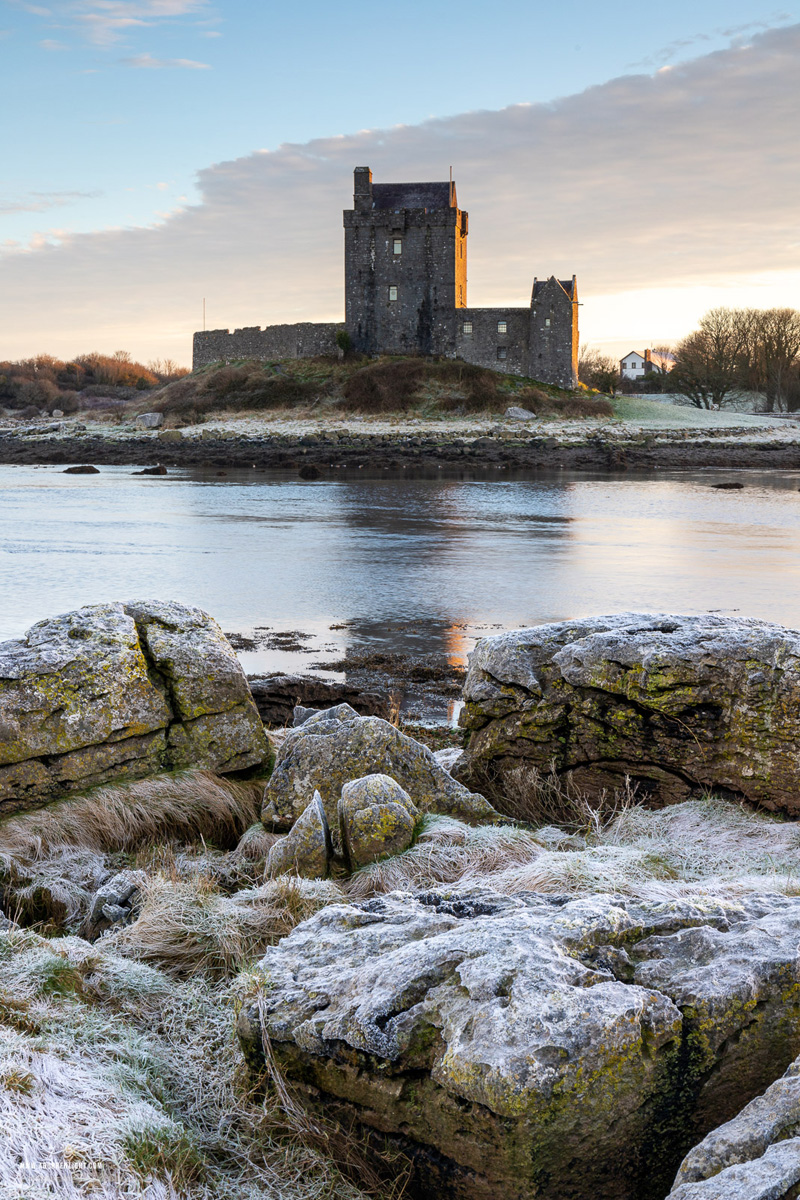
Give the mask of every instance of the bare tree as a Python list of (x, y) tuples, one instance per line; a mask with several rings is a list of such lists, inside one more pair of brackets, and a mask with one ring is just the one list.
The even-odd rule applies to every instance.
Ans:
[(748, 348), (747, 382), (754, 390), (764, 392), (767, 411), (787, 411), (797, 407), (798, 397), (798, 366), (800, 358), (800, 311), (788, 308), (774, 308), (765, 310), (751, 310), (750, 338)]
[(747, 363), (752, 334), (752, 315), (750, 310), (740, 310), (720, 307), (709, 311), (702, 319), (697, 330), (682, 340), (675, 349), (675, 364), (671, 374), (670, 385), (672, 390), (687, 397), (695, 407), (707, 409), (721, 407), (740, 383), (743, 366)]
[(604, 355), (598, 348), (582, 345), (579, 350), (578, 367), (578, 375), (579, 381), (589, 387), (612, 395), (616, 392), (620, 379), (619, 364), (608, 355)]

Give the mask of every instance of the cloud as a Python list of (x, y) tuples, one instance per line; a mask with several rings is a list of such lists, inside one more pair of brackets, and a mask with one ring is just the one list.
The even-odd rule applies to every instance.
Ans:
[(201, 201), (147, 228), (74, 235), (67, 244), (26, 251), (12, 248), (3, 255), (4, 287), (16, 300), (3, 332), (19, 352), (78, 352), (83, 345), (127, 345), (139, 355), (167, 354), (186, 361), (206, 296), (210, 327), (342, 317), (342, 208), (352, 205), (352, 167), (370, 164), (377, 180), (446, 179), (452, 162), (460, 201), (470, 212), (469, 300), (472, 305), (527, 304), (533, 276), (578, 274), (586, 322), (591, 321), (592, 297), (674, 289), (723, 289), (736, 279), (800, 270), (800, 223), (797, 216), (800, 158), (796, 152), (796, 116), (800, 103), (800, 24), (756, 36), (751, 44), (720, 51), (655, 74), (626, 76), (548, 104), (530, 104), (296, 144), (209, 166), (198, 174)]
[(86, 192), (74, 191), (62, 191), (60, 192), (34, 192), (23, 198), (12, 200), (5, 199), (0, 195), (0, 214), (31, 213), (47, 211), (51, 209), (68, 205), (79, 199), (96, 198), (102, 194), (97, 191)]
[(792, 21), (792, 15), (784, 11), (779, 11), (765, 19), (732, 26), (722, 27), (675, 40), (656, 50), (650, 55), (630, 64), (631, 69), (641, 69), (664, 63), (678, 57), (683, 57), (685, 51), (692, 47), (697, 47), (722, 37), (735, 42), (747, 35), (766, 31)]
[(203, 70), (211, 69), (210, 65), (197, 61), (179, 58), (175, 59), (158, 59), (147, 53), (121, 59), (122, 63), (131, 67), (141, 69), (180, 69)]
[(91, 43), (101, 46), (109, 46), (119, 41), (128, 31), (138, 28), (148, 28), (183, 17), (193, 16), (208, 11), (207, 0), (55, 0), (48, 8), (19, 0), (11, 0), (29, 13), (53, 20), (61, 20), (75, 27)]
[(70, 49), (67, 45), (52, 39), (44, 39), (39, 42), (39, 46), (44, 50), (53, 52), (64, 51)]

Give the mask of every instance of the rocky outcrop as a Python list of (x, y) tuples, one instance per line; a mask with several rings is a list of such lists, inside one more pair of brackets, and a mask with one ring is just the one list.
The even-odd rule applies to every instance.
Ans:
[(412, 1194), (475, 1200), (650, 1200), (665, 1196), (683, 1155), (710, 1129), (729, 1118), (787, 1067), (800, 1048), (800, 900), (780, 896), (752, 897), (737, 904), (704, 899), (655, 903), (600, 896), (581, 898), (438, 890), (414, 896), (398, 893), (323, 910), (266, 953), (241, 1012), (238, 1029), (245, 1054), (259, 1064), (264, 1033), (277, 1061), (309, 1104), (395, 1138), (411, 1154), (416, 1178)]
[(0, 644), (0, 814), (45, 803), (61, 795), (114, 779), (135, 779), (173, 768), (198, 767), (225, 773), (258, 765), (268, 758), (268, 744), (239, 661), (215, 621), (201, 610), (168, 601), (97, 604), (38, 623), (21, 639)]
[(800, 1060), (795, 1060), (783, 1076), (730, 1121), (714, 1130), (685, 1157), (668, 1200), (781, 1200), (790, 1195), (794, 1198), (800, 1179)]
[(267, 829), (288, 830), (318, 790), (331, 828), (337, 824), (337, 808), (344, 784), (371, 774), (385, 774), (401, 786), (420, 811), (448, 814), (469, 821), (497, 819), (497, 813), (482, 795), (472, 793), (439, 765), (430, 750), (379, 717), (361, 717), (346, 703), (333, 708), (316, 714), (288, 732), (280, 747), (266, 792), (262, 820)]
[(378, 693), (364, 692), (352, 686), (311, 676), (278, 674), (248, 681), (263, 723), (268, 727), (282, 728), (292, 724), (297, 706), (318, 711), (342, 703), (347, 703), (359, 714), (389, 718), (389, 706), (386, 697)]
[(800, 814), (800, 633), (757, 620), (704, 616), (663, 616), (626, 614), (546, 625), (483, 639), (470, 657), (460, 724), (471, 732), (466, 752), (453, 773), (472, 787), (488, 775), (501, 783), (508, 772), (529, 765), (543, 771), (570, 772), (577, 787), (592, 796), (621, 786), (626, 775), (637, 785), (638, 797), (660, 805), (684, 800), (696, 790), (713, 788), (792, 815)]

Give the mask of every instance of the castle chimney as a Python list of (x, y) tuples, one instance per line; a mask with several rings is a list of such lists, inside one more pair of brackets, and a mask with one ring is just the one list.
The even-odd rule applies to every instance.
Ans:
[(370, 167), (355, 167), (354, 172), (354, 210), (363, 212), (371, 211), (373, 202), (372, 189), (372, 173)]

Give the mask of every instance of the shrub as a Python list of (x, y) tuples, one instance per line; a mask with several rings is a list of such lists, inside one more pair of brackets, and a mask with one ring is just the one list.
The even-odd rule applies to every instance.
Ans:
[(159, 392), (151, 407), (156, 411), (183, 416), (230, 409), (260, 410), (297, 406), (313, 402), (326, 387), (312, 380), (301, 379), (290, 373), (276, 370), (271, 364), (248, 362), (237, 365), (226, 365), (212, 371), (179, 379)]
[(19, 401), (22, 406), (35, 406), (41, 409), (50, 409), (54, 407), (59, 407), (60, 392), (56, 384), (47, 378), (42, 378), (34, 381), (24, 382), (19, 386), (18, 395)]
[(399, 411), (428, 399), (446, 410), (461, 409), (465, 411), (483, 410), (497, 404), (499, 376), (494, 372), (455, 360), (428, 360), (419, 358), (379, 360), (356, 371), (346, 382), (343, 388), (346, 408), (366, 413)]
[(515, 395), (514, 402), (522, 407), (529, 408), (539, 416), (551, 416), (566, 419), (581, 419), (595, 417), (610, 417), (614, 415), (614, 410), (610, 401), (601, 397), (592, 397), (575, 394), (556, 396), (534, 387), (520, 389)]

